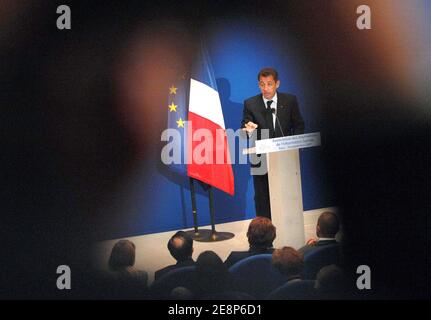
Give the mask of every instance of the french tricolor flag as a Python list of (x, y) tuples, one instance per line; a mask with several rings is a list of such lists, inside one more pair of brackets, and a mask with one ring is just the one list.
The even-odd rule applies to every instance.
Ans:
[(188, 155), (189, 159), (187, 167), (188, 176), (199, 180), (232, 195), (234, 194), (234, 177), (230, 158), (223, 114), (221, 104), (213, 71), (210, 63), (209, 56), (203, 43), (201, 41), (200, 55), (195, 62), (190, 83), (190, 87), (188, 117)]

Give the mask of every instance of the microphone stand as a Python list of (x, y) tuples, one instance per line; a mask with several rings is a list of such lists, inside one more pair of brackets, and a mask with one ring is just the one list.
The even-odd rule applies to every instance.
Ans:
[(274, 114), (276, 118), (276, 120), (278, 124), (281, 131), (283, 137), (285, 137), (284, 133), (281, 126), (278, 116), (277, 116), (275, 108), (268, 108), (268, 110), (270, 110), (272, 114)]

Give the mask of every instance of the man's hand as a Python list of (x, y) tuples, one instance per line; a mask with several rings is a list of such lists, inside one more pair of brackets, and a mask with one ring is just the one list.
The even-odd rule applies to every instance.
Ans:
[(317, 240), (313, 238), (309, 239), (306, 243), (308, 245), (313, 246), (317, 244)]
[(245, 128), (241, 129), (247, 131), (247, 133), (251, 134), (258, 126), (258, 125), (250, 121), (245, 124)]

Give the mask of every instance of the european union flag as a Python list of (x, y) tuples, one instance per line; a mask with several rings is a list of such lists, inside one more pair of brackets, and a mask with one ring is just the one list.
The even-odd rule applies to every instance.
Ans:
[(188, 112), (188, 104), (190, 80), (185, 74), (182, 74), (173, 82), (169, 88), (168, 103), (168, 117), (167, 128), (176, 130), (182, 138), (180, 139), (174, 139), (171, 143), (176, 152), (181, 152), (181, 163), (174, 163), (169, 165), (170, 169), (179, 174), (187, 175), (186, 154), (186, 124)]

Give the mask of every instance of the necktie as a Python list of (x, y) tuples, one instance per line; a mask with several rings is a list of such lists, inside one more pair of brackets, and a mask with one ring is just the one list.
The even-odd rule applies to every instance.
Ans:
[(273, 101), (274, 100), (270, 100), (266, 102), (268, 110), (269, 109), (271, 109), (271, 105)]

